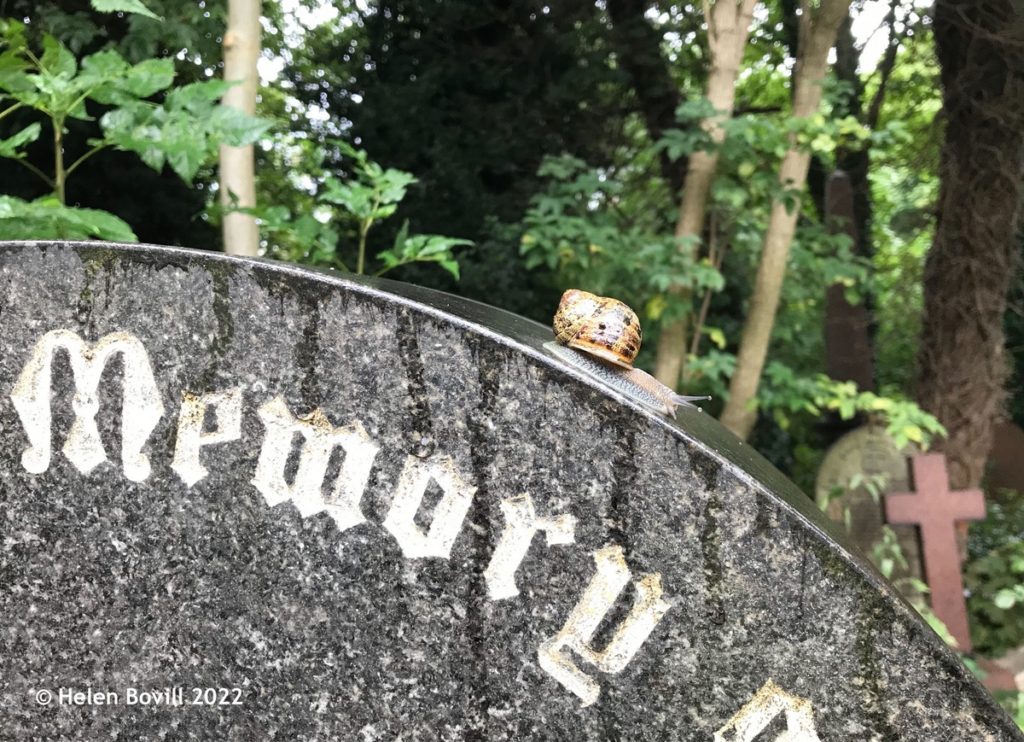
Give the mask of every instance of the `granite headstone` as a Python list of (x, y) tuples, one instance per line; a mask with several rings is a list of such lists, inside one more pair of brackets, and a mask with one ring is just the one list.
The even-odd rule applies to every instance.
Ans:
[(0, 245), (2, 356), (0, 362), (0, 612), (0, 696), (3, 738), (129, 739), (552, 740), (1021, 740), (1013, 724), (959, 661), (861, 558), (846, 551), (810, 500), (707, 414), (685, 408), (676, 422), (647, 412), (545, 353), (549, 329), (479, 304), (420, 289), (178, 249), (62, 243)]

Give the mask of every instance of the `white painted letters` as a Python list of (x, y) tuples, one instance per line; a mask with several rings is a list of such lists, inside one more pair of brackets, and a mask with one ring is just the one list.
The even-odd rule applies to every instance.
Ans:
[[(99, 386), (106, 364), (120, 353), (124, 372), (121, 411), (121, 458), (125, 477), (139, 483), (152, 473), (149, 458), (141, 452), (165, 411), (147, 351), (137, 336), (125, 331), (112, 332), (91, 345), (69, 329), (57, 329), (43, 335), (35, 345), (10, 395), (31, 444), (20, 457), (26, 470), (36, 475), (47, 471), (51, 462), (53, 358), (61, 349), (68, 354), (74, 385), (72, 405), (74, 420), (62, 449), (69, 461), (84, 475), (108, 460), (95, 420), (100, 406)], [(379, 448), (359, 420), (335, 427), (319, 407), (303, 418), (291, 413), (283, 396), (275, 396), (256, 410), (265, 430), (252, 482), (270, 508), (290, 500), (303, 518), (326, 511), (342, 532), (367, 521), (360, 506)], [(539, 665), (587, 706), (599, 699), (600, 685), (575, 663), (587, 663), (603, 674), (621, 673), (671, 606), (663, 599), (660, 574), (643, 574), (635, 583), (636, 599), (603, 651), (593, 649), (594, 635), (632, 578), (620, 546), (609, 545), (592, 553), (597, 569), (560, 631), (538, 648)], [(393, 536), (406, 559), (449, 558), (478, 490), (458, 470), (453, 457), (439, 453), (425, 459), (406, 456), (382, 527)], [(567, 513), (537, 513), (531, 496), (524, 493), (500, 502), (505, 523), (483, 576), (490, 601), (509, 599), (521, 594), (515, 578), (537, 532), (544, 532), (548, 546), (575, 544), (576, 518)], [(171, 468), (190, 489), (208, 475), (200, 454), (205, 447), (242, 439), (243, 389), (238, 387), (217, 392), (183, 392)], [(809, 703), (779, 691), (753, 710), (753, 699), (715, 738), (733, 729), (741, 742), (747, 742), (784, 708), (792, 729), (814, 728)], [(429, 527), (421, 527), (415, 521), (433, 482), (443, 493), (429, 517)], [(344, 452), (339, 474), (333, 482), (326, 481), (332, 456), (339, 447)], [(215, 411), (216, 429), (204, 431), (205, 417)], [(790, 735), (779, 740), (818, 740)], [(769, 681), (754, 700), (775, 686)]]
[[(382, 526), (396, 538), (405, 558), (422, 558), (431, 557), (448, 558), (477, 488), (468, 485), (457, 471), (450, 456), (433, 456), (423, 461), (414, 456), (408, 456), (396, 487), (392, 504)], [(413, 521), (431, 481), (437, 482), (444, 494), (433, 512), (429, 528), (425, 531)]]
[(484, 573), (490, 599), (497, 600), (514, 597), (519, 594), (514, 575), (526, 555), (537, 531), (543, 531), (546, 535), (548, 546), (574, 543), (576, 519), (572, 516), (565, 514), (552, 518), (538, 518), (529, 493), (502, 501), (500, 508), (505, 517), (505, 526), (488, 566)]
[[(344, 531), (365, 521), (360, 504), (378, 448), (359, 421), (355, 421), (344, 427), (334, 427), (319, 408), (300, 420), (289, 411), (283, 397), (279, 396), (259, 407), (258, 414), (267, 429), (252, 482), (271, 506), (291, 500), (304, 518), (325, 511), (335, 520), (340, 530)], [(345, 450), (345, 458), (330, 497), (325, 498), (322, 491), (332, 450), (339, 446)], [(296, 433), (304, 438), (293, 484), (285, 482), (285, 469), (291, 449), (293, 437)]]
[(593, 704), (599, 697), (600, 685), (581, 670), (563, 650), (572, 650), (603, 673), (616, 674), (623, 670), (670, 607), (662, 598), (660, 573), (643, 575), (635, 584), (637, 596), (634, 605), (604, 650), (599, 652), (592, 649), (590, 642), (605, 616), (632, 577), (620, 546), (611, 544), (593, 553), (597, 571), (559, 633), (538, 647), (539, 665), (561, 684), (580, 698), (584, 707)]
[(727, 723), (714, 733), (714, 742), (753, 742), (762, 731), (783, 711), (786, 715), (787, 729), (775, 739), (775, 742), (821, 742), (815, 729), (812, 704), (808, 700), (789, 693), (781, 688), (769, 679), (757, 692)]
[[(171, 467), (187, 486), (191, 487), (206, 476), (209, 471), (200, 463), (200, 447), (237, 440), (241, 437), (241, 419), (242, 389), (236, 388), (222, 392), (213, 392), (202, 394), (184, 393), (179, 416), (174, 458)], [(206, 411), (210, 406), (216, 409), (217, 429), (208, 433), (203, 430)]]
[(62, 347), (69, 356), (75, 387), (75, 394), (72, 402), (75, 418), (62, 451), (83, 475), (108, 460), (94, 419), (99, 409), (98, 386), (105, 366), (114, 354), (121, 353), (123, 368), (122, 414), (122, 465), (126, 478), (137, 482), (145, 480), (151, 472), (149, 460), (141, 451), (164, 411), (147, 352), (138, 338), (125, 331), (110, 333), (90, 346), (71, 330), (54, 330), (45, 334), (36, 344), (10, 395), (31, 444), (22, 454), (22, 465), (31, 473), (43, 473), (49, 468), (51, 454), (51, 381), (53, 356)]

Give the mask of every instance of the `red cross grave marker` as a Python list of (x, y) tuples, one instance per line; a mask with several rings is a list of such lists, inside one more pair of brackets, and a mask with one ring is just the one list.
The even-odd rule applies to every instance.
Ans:
[(981, 520), (985, 515), (984, 497), (980, 490), (949, 491), (945, 456), (941, 454), (925, 454), (912, 457), (912, 482), (916, 492), (888, 494), (885, 498), (886, 521), (891, 524), (911, 524), (919, 526), (926, 581), (930, 589), (932, 610), (950, 631), (962, 651), (969, 651), (971, 647), (962, 582), (960, 554), (957, 541), (956, 525), (958, 521)]

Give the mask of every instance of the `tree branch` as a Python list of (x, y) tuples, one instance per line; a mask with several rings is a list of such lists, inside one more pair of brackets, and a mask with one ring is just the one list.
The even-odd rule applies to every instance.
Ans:
[(896, 10), (899, 5), (899, 0), (891, 0), (889, 10), (885, 19), (889, 32), (889, 40), (884, 56), (878, 67), (880, 75), (879, 85), (869, 105), (864, 123), (872, 131), (876, 128), (884, 100), (887, 84), (894, 68), (897, 54), (905, 35), (896, 33)]

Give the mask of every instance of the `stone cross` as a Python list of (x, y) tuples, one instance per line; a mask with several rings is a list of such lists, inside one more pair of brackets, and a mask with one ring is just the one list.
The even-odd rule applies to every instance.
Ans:
[(984, 519), (985, 513), (984, 497), (980, 490), (949, 491), (945, 457), (941, 454), (925, 454), (912, 457), (912, 477), (916, 493), (894, 493), (886, 496), (886, 514), (889, 524), (915, 524), (919, 526), (926, 577), (930, 590), (932, 609), (953, 635), (962, 651), (970, 651), (971, 645), (963, 589), (960, 557), (956, 535), (956, 522)]

